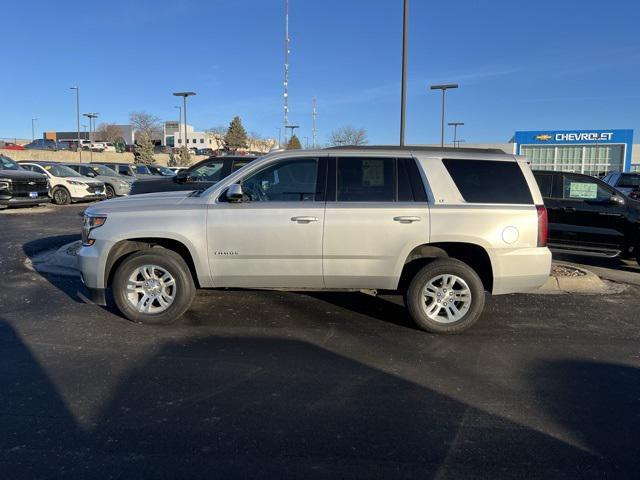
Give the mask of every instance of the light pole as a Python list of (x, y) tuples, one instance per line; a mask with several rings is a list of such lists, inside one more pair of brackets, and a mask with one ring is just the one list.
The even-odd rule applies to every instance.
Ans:
[(404, 146), (405, 142), (405, 117), (406, 95), (406, 77), (407, 59), (408, 37), (408, 0), (404, 0), (403, 21), (403, 34), (402, 51), (401, 98), (401, 107), (400, 130), (400, 146)]
[(281, 148), (281, 132), (282, 128), (280, 127), (278, 127), (278, 148)]
[[(289, 138), (289, 142), (290, 141), (294, 134), (294, 130), (297, 128), (299, 128), (299, 125), (286, 125), (285, 128), (286, 129), (290, 129), (291, 130)], [(286, 141), (286, 133), (285, 134), (285, 143)], [(287, 131), (285, 129), (285, 132)], [(286, 144), (285, 147), (286, 149)]]
[(83, 116), (86, 116), (89, 120), (89, 140), (90, 162), (94, 161), (93, 160), (92, 156), (93, 152), (93, 129), (95, 128), (95, 124), (94, 119), (98, 117), (98, 113), (93, 112), (91, 113), (84, 113)]
[(174, 92), (173, 95), (176, 96), (183, 97), (183, 110), (184, 118), (184, 146), (188, 149), (187, 142), (187, 97), (192, 96), (197, 94), (194, 92)]
[(464, 122), (449, 122), (448, 125), (454, 127), (454, 132), (453, 143), (454, 147), (456, 146), (457, 132), (457, 127), (459, 126), (463, 126), (464, 124)]
[[(178, 125), (178, 137), (180, 133), (180, 126), (182, 115), (182, 106), (175, 106), (173, 107), (179, 110)], [(176, 146), (175, 144), (177, 143), (175, 140), (175, 135), (174, 137), (174, 147)], [(166, 131), (165, 134), (166, 136)]]
[(429, 88), (432, 90), (442, 90), (442, 101), (441, 124), (441, 147), (445, 146), (444, 145), (444, 132), (445, 110), (445, 94), (446, 90), (451, 89), (457, 89), (459, 84), (442, 84), (440, 85), (433, 85)]
[(69, 88), (76, 91), (76, 102), (77, 124), (77, 150), (79, 153), (79, 160), (82, 164), (82, 150), (80, 144), (80, 116), (79, 93), (79, 86)]
[(31, 119), (32, 133), (32, 143), (35, 139), (35, 122), (37, 121), (37, 117)]

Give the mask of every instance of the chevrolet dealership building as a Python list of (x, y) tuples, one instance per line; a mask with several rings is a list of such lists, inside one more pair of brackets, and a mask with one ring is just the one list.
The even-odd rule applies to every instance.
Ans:
[(612, 171), (621, 171), (628, 172), (640, 169), (640, 159), (634, 163), (633, 152), (633, 130), (628, 129), (624, 130), (612, 129), (608, 130), (578, 130), (556, 131), (517, 131), (513, 137), (514, 147), (514, 153), (526, 156), (534, 170), (556, 170), (569, 171), (597, 175)]

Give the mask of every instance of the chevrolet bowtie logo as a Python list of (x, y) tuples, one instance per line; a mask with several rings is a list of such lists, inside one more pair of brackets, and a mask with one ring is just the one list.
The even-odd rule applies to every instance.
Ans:
[(536, 135), (535, 138), (536, 140), (545, 141), (547, 141), (551, 139), (552, 137), (551, 135), (547, 134)]

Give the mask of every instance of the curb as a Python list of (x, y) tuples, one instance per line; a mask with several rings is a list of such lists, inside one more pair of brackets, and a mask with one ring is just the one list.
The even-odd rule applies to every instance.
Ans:
[(554, 262), (555, 265), (579, 271), (583, 274), (579, 276), (550, 276), (543, 286), (538, 289), (529, 293), (540, 294), (560, 294), (569, 293), (592, 294), (613, 293), (623, 290), (627, 286), (615, 285), (609, 282), (605, 282), (592, 272), (580, 267), (566, 263), (559, 263)]

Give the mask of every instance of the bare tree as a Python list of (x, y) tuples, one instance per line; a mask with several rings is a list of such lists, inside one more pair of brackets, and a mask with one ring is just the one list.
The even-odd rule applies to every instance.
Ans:
[(350, 145), (366, 145), (368, 142), (366, 129), (362, 128), (357, 129), (353, 126), (347, 125), (332, 132), (329, 138), (329, 142), (331, 146)]
[(222, 136), (226, 135), (228, 127), (227, 126), (219, 125), (220, 126), (215, 126), (210, 128), (205, 131), (207, 132), (215, 135), (219, 135)]
[(103, 141), (115, 143), (119, 139), (123, 137), (123, 133), (121, 128), (117, 125), (112, 123), (103, 123), (98, 126), (97, 131), (100, 135), (100, 137)]
[(144, 111), (137, 111), (135, 112), (131, 112), (129, 116), (129, 120), (131, 124), (137, 131), (146, 135), (150, 139), (156, 139), (162, 134), (162, 123), (160, 118)]

